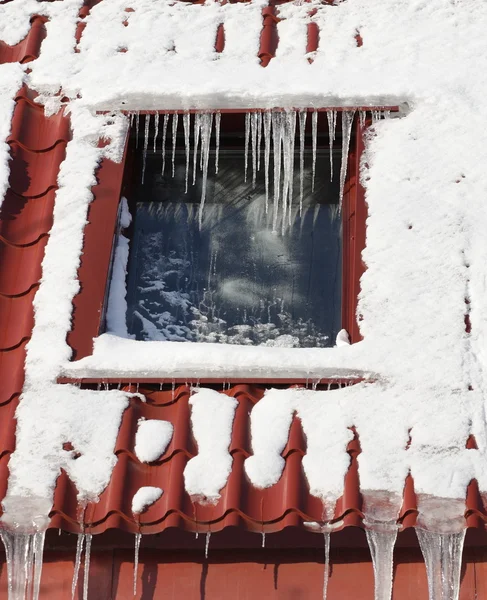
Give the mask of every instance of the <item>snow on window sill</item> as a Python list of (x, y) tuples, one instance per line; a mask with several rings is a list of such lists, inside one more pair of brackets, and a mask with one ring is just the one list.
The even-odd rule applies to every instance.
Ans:
[(364, 370), (349, 366), (359, 363), (358, 358), (361, 354), (361, 343), (333, 348), (286, 348), (246, 346), (204, 343), (186, 343), (155, 341), (137, 341), (105, 333), (94, 339), (94, 353), (80, 360), (65, 364), (61, 376), (75, 379), (88, 378), (116, 379), (181, 378), (195, 379), (200, 378), (267, 378), (288, 380), (293, 379), (374, 379), (378, 376)]

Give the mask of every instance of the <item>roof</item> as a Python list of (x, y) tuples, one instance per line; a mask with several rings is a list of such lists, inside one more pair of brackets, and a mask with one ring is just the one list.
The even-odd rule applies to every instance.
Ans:
[[(232, 380), (230, 389), (220, 392), (235, 398), (238, 403), (230, 448), (233, 464), (229, 479), (216, 506), (194, 503), (184, 489), (183, 468), (196, 452), (196, 444), (190, 426), (189, 387), (178, 383), (173, 395), (171, 384), (162, 390), (141, 384), (138, 391), (145, 394), (147, 403), (131, 397), (129, 408), (124, 413), (115, 448), (118, 459), (109, 483), (98, 503), (89, 504), (84, 515), (84, 524), (95, 534), (111, 528), (156, 533), (171, 527), (201, 532), (214, 531), (236, 525), (254, 532), (278, 532), (289, 526), (324, 520), (321, 501), (309, 493), (309, 486), (303, 472), (302, 459), (306, 452), (306, 441), (298, 418), (294, 416), (288, 441), (283, 453), (285, 464), (282, 476), (275, 486), (262, 490), (251, 485), (244, 471), (243, 462), (251, 454), (248, 412), (262, 397), (265, 386)], [(35, 102), (35, 94), (24, 87), (16, 94), (11, 133), (8, 139), (11, 155), (9, 185), (0, 216), (0, 377), (3, 382), (0, 395), (0, 498), (6, 494), (9, 458), (15, 447), (15, 412), (23, 386), (25, 353), (33, 328), (33, 298), (40, 285), (41, 265), (53, 220), (53, 209), (60, 166), (66, 155), (66, 147), (72, 135), (68, 118), (62, 111), (48, 117), (41, 104)], [(342, 496), (337, 505), (333, 521), (339, 526), (363, 525), (363, 502), (359, 481), (360, 437), (355, 429), (346, 451), (350, 459)], [(162, 459), (150, 464), (142, 464), (134, 455), (134, 438), (138, 420), (142, 418), (166, 420), (174, 424), (174, 436)], [(74, 485), (63, 470), (57, 483), (50, 525), (75, 532), (80, 530), (80, 519)], [(45, 17), (35, 17), (25, 40), (11, 47), (0, 41), (0, 63), (14, 62), (27, 63), (37, 56), (44, 34)], [(271, 65), (277, 48), (275, 7), (264, 8), (263, 27), (258, 54), (262, 66)], [(131, 500), (136, 490), (147, 485), (161, 485), (165, 494), (136, 520), (131, 513)], [(476, 482), (472, 481), (468, 487), (466, 515), (468, 526), (482, 526), (487, 517)], [(404, 478), (404, 498), (399, 520), (403, 528), (415, 525), (418, 511), (411, 475)], [(318, 26), (314, 22), (307, 27), (307, 52), (314, 52), (318, 46)], [(223, 27), (218, 30), (216, 48), (219, 53), (224, 47), (226, 33)], [(476, 449), (475, 436), (465, 435), (465, 448)], [(466, 308), (462, 306), (459, 339), (464, 340), (463, 319)], [(110, 168), (111, 161), (105, 158), (101, 168)]]

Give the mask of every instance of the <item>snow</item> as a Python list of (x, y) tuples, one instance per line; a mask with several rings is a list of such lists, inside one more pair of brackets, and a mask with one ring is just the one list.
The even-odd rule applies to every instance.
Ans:
[(235, 399), (210, 389), (201, 389), (190, 397), (192, 430), (198, 447), (198, 454), (189, 460), (184, 470), (185, 489), (191, 496), (202, 502), (216, 503), (220, 497), (219, 493), (226, 483), (232, 467), (233, 458), (229, 452), (233, 422), (236, 408), (238, 403)]
[[(55, 384), (58, 375), (81, 377), (248, 377), (304, 378), (364, 377), (374, 382), (328, 392), (270, 390), (251, 412), (253, 454), (245, 463), (253, 484), (263, 488), (278, 481), (292, 413), (299, 413), (309, 442), (303, 462), (312, 493), (331, 505), (341, 492), (349, 458), (345, 450), (354, 425), (362, 448), (359, 461), (361, 487), (370, 507), (384, 491), (391, 497), (390, 515), (399, 508), (405, 477), (410, 470), (420, 499), (421, 519), (432, 498), (448, 499), (454, 526), (463, 513), (466, 484), (475, 477), (482, 493), (487, 491), (487, 433), (484, 397), (487, 386), (486, 194), (487, 133), (485, 29), (487, 24), (487, 6), (483, 0), (412, 2), (408, 0), (358, 0), (331, 5), (316, 3), (279, 5), (279, 51), (264, 70), (258, 60), (263, 2), (191, 4), (149, 0), (104, 0), (91, 9), (76, 53), (74, 35), (81, 0), (50, 3), (27, 0), (0, 5), (0, 38), (14, 45), (26, 35), (33, 13), (50, 17), (39, 60), (29, 63), (30, 75), (17, 65), (0, 66), (0, 197), (4, 192), (8, 174), (7, 138), (14, 94), (23, 77), (50, 113), (59, 109), (63, 95), (68, 97), (73, 133), (58, 179), (54, 220), (43, 264), (42, 282), (35, 299), (35, 325), (26, 360), (26, 383), (18, 412), (17, 448), (11, 458), (5, 518), (13, 522), (19, 518), (19, 494), (43, 510), (30, 510), (29, 519), (47, 515), (59, 468), (67, 468), (82, 498), (96, 497), (107, 483), (114, 463), (113, 445), (127, 397), (120, 392), (89, 392)], [(367, 237), (359, 307), (362, 342), (329, 349), (254, 348), (125, 340), (121, 320), (94, 341), (94, 355), (74, 363), (65, 337), (71, 326), (72, 300), (79, 288), (76, 276), (96, 166), (104, 156), (120, 160), (128, 121), (118, 110), (177, 109), (364, 107), (400, 105), (402, 118), (377, 119), (367, 137), (363, 171), (368, 206)], [(216, 501), (231, 469), (230, 440), (236, 401), (203, 389), (192, 398), (192, 422), (200, 453), (185, 468), (186, 489), (193, 495)], [(312, 21), (319, 25), (321, 41), (310, 65), (305, 54), (306, 26)], [(76, 461), (62, 450), (62, 442), (74, 435), (86, 452)], [(225, 27), (225, 50), (219, 55), (213, 50), (218, 24)], [(118, 284), (122, 283), (127, 248), (118, 261)], [(479, 450), (465, 449), (468, 435), (474, 434)], [(466, 297), (472, 330), (465, 333)], [(105, 148), (97, 148), (98, 138), (111, 140)], [(264, 114), (263, 129), (268, 132), (270, 113)], [(355, 44), (358, 30), (364, 45)], [(267, 144), (263, 163), (269, 159)]]
[(151, 420), (139, 419), (135, 441), (135, 454), (140, 461), (148, 463), (158, 460), (165, 452), (172, 438), (174, 428), (170, 422), (161, 420)]
[(132, 514), (139, 514), (143, 512), (150, 506), (160, 499), (163, 493), (163, 490), (157, 487), (149, 486), (145, 486), (140, 488), (134, 495), (132, 502)]

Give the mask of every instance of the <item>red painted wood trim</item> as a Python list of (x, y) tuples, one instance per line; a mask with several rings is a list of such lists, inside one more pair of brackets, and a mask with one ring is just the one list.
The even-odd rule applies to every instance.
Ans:
[(88, 222), (85, 228), (83, 251), (78, 276), (81, 288), (73, 303), (72, 331), (68, 334), (67, 340), (73, 351), (72, 359), (77, 360), (91, 354), (93, 349), (93, 338), (99, 334), (102, 322), (105, 297), (109, 272), (120, 197), (121, 193), (125, 162), (127, 151), (119, 164), (105, 158), (101, 163), (97, 175), (98, 185), (93, 188), (94, 197), (88, 212)]
[(342, 227), (343, 236), (342, 259), (342, 326), (349, 333), (351, 344), (362, 339), (359, 327), (357, 312), (358, 297), (360, 290), (360, 279), (365, 269), (361, 254), (365, 246), (367, 209), (365, 199), (365, 192), (360, 182), (360, 162), (362, 153), (364, 149), (363, 132), (357, 120), (354, 125), (355, 139), (352, 138), (352, 145), (349, 152), (348, 169), (348, 174), (344, 189)]

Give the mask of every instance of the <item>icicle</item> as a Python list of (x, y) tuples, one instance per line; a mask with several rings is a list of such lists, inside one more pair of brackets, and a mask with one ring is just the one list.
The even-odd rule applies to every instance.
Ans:
[(323, 600), (327, 600), (327, 595), (329, 576), (330, 552), (330, 532), (323, 532), (324, 540), (324, 549), (325, 559), (324, 570), (323, 593)]
[(86, 543), (85, 552), (84, 569), (83, 592), (83, 600), (88, 600), (89, 575), (91, 551), (92, 534), (86, 534)]
[(317, 125), (318, 113), (315, 108), (312, 114), (312, 191), (314, 191), (314, 187), (316, 164), (317, 142)]
[(208, 559), (209, 547), (211, 535), (211, 531), (209, 531), (206, 533), (205, 544), (205, 559)]
[(282, 116), (282, 142), (283, 162), (284, 174), (282, 200), (283, 213), (282, 226), (282, 234), (284, 234), (286, 226), (286, 218), (289, 214), (289, 225), (291, 222), (292, 194), (294, 174), (294, 151), (295, 141), (296, 115), (295, 111), (286, 111)]
[(183, 121), (185, 144), (186, 171), (185, 174), (185, 193), (189, 192), (188, 191), (188, 177), (189, 171), (190, 149), (190, 113), (186, 112), (183, 116)]
[(382, 113), (384, 119), (389, 119), (391, 115), (391, 112), (388, 108), (386, 111), (385, 109)]
[(134, 117), (135, 115), (132, 111), (130, 114), (130, 127), (132, 127), (134, 121)]
[(265, 548), (266, 540), (266, 534), (263, 530), (261, 534), (262, 538), (262, 542), (261, 547), (264, 548)]
[(258, 122), (258, 118), (259, 114), (255, 111), (251, 116), (251, 136), (252, 158), (252, 185), (254, 189), (256, 185), (257, 165), (257, 140)]
[(172, 117), (172, 177), (174, 177), (175, 173), (175, 156), (177, 136), (178, 120), (179, 116), (178, 113), (174, 113)]
[(359, 120), (360, 128), (363, 129), (365, 128), (366, 118), (366, 112), (365, 110), (361, 110), (360, 112), (359, 110)]
[(245, 159), (244, 176), (244, 181), (247, 182), (248, 159), (248, 155), (250, 135), (250, 125), (251, 121), (249, 112), (246, 112), (245, 117), (245, 146), (244, 155)]
[(380, 120), (381, 118), (381, 111), (379, 110), (372, 110), (372, 123), (374, 124)]
[(265, 112), (263, 117), (264, 133), (265, 161), (265, 209), (266, 215), (268, 211), (269, 187), (269, 174), (270, 154), (271, 132), (272, 113), (268, 111)]
[(201, 134), (201, 153), (203, 160), (202, 193), (199, 210), (199, 227), (202, 228), (203, 213), (206, 196), (207, 181), (209, 161), (210, 145), (213, 117), (213, 113), (206, 113), (202, 115)]
[(197, 154), (198, 150), (199, 140), (201, 125), (201, 120), (202, 116), (200, 112), (195, 114), (194, 129), (194, 148), (193, 153), (194, 151), (193, 166), (193, 186), (196, 182), (197, 164)]
[(74, 600), (77, 583), (79, 578), (79, 574), (81, 563), (81, 556), (82, 556), (85, 539), (85, 533), (79, 533), (77, 539), (76, 555), (73, 575), (71, 593), (72, 591), (72, 599)]
[(258, 111), (257, 116), (257, 171), (261, 170), (260, 169), (261, 159), (261, 152), (262, 130), (262, 113)]
[(327, 111), (327, 116), (329, 132), (329, 141), (330, 163), (330, 182), (333, 181), (333, 147), (335, 139), (336, 128), (337, 112), (336, 110)]
[(3, 530), (0, 535), (5, 547), (6, 559), (7, 563), (9, 599), (16, 600), (38, 600), (39, 596), (42, 569), (43, 551), (45, 536), (45, 532), (39, 532), (30, 534), (18, 533), (11, 533)]
[(175, 387), (176, 383), (174, 378), (172, 381), (171, 387), (172, 393), (172, 400), (174, 400), (175, 396)]
[(374, 600), (390, 600), (392, 596), (393, 570), (393, 551), (397, 536), (397, 527), (389, 528), (385, 528), (382, 530), (366, 529), (366, 534), (371, 554), (373, 564), (375, 585)]
[(342, 111), (342, 151), (340, 175), (340, 183), (339, 204), (338, 209), (340, 213), (341, 211), (345, 182), (347, 171), (349, 147), (352, 127), (355, 111)]
[(159, 130), (159, 113), (155, 113), (154, 128), (153, 148), (154, 153), (156, 152), (157, 136), (158, 138)]
[(216, 141), (215, 164), (215, 174), (218, 174), (219, 162), (220, 137), (221, 119), (221, 114), (218, 110), (215, 114), (215, 135)]
[(146, 113), (145, 119), (144, 136), (143, 157), (143, 161), (142, 174), (141, 181), (142, 185), (144, 184), (146, 165), (146, 161), (148, 148), (149, 136), (149, 130), (151, 115)]
[(135, 550), (134, 561), (133, 584), (133, 595), (136, 596), (137, 592), (137, 576), (139, 560), (140, 545), (141, 541), (141, 537), (142, 537), (140, 533), (135, 533)]
[(272, 129), (273, 143), (274, 165), (274, 194), (273, 217), (273, 231), (277, 231), (277, 226), (279, 206), (281, 169), (281, 162), (282, 152), (281, 148), (282, 144), (283, 117), (282, 112), (278, 111), (272, 112)]
[(138, 147), (139, 137), (139, 133), (140, 117), (140, 113), (138, 112), (136, 112), (135, 122), (136, 124), (136, 148)]
[(169, 116), (166, 112), (166, 114), (164, 114), (163, 123), (162, 147), (162, 168), (161, 172), (163, 176), (164, 175), (165, 167), (165, 156), (167, 131), (168, 125)]
[(462, 556), (465, 534), (465, 529), (458, 533), (436, 533), (417, 528), (416, 532), (425, 562), (428, 580), (429, 600), (458, 600), (459, 596), (460, 578)]
[(305, 137), (305, 133), (307, 114), (307, 110), (300, 110), (299, 113), (300, 144), (300, 204), (299, 211), (300, 217), (302, 213), (303, 201), (304, 177), (304, 159)]

